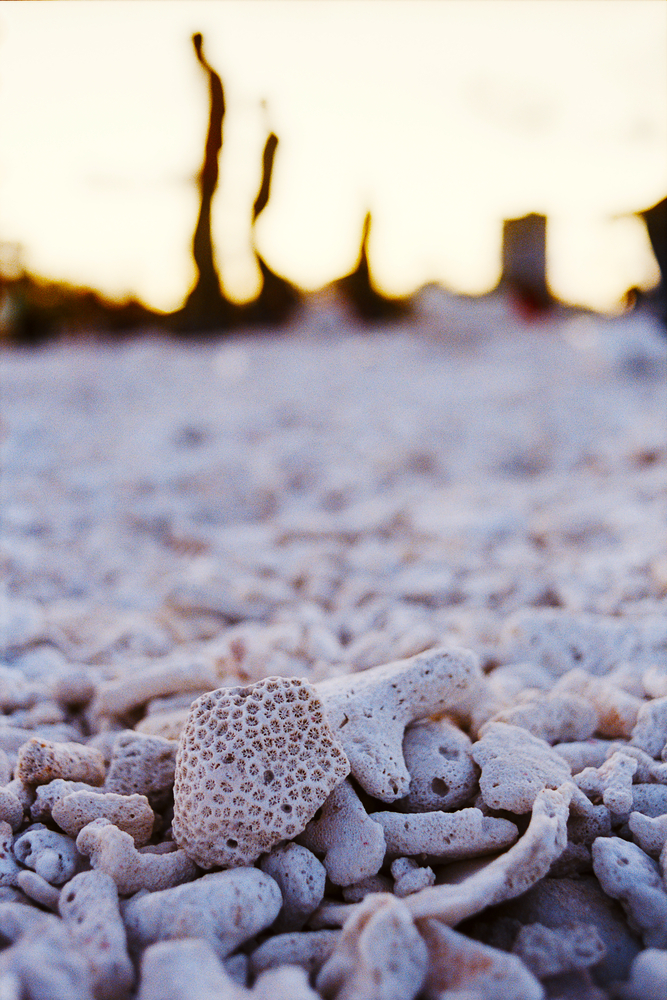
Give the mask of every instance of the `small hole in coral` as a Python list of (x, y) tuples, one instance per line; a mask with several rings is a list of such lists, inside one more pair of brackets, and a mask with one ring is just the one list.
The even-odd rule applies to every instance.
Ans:
[(267, 769), (264, 773), (263, 778), (265, 784), (270, 784), (274, 779), (274, 773), (270, 770)]
[(238, 847), (238, 843), (235, 839), (231, 838), (228, 838), (226, 843), (229, 848), (233, 849), (237, 847)]
[(292, 806), (286, 803), (281, 806), (282, 811), (287, 814), (291, 813), (292, 809)]
[(447, 783), (440, 778), (435, 777), (431, 783), (431, 788), (435, 795), (444, 796), (449, 792), (449, 787)]

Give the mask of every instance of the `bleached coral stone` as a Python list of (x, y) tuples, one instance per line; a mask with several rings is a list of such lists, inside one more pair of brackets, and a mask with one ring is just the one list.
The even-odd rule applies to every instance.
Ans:
[(269, 677), (246, 687), (223, 688), (204, 694), (193, 703), (179, 745), (175, 772), (173, 834), (180, 847), (202, 868), (248, 865), (283, 839), (291, 839), (301, 833), (336, 785), (346, 777), (350, 769), (345, 753), (332, 732), (322, 704), (313, 686), (299, 678)]

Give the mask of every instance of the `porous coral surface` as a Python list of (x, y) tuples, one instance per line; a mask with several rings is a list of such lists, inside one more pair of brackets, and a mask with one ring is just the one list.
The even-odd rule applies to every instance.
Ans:
[(249, 864), (280, 841), (299, 835), (320, 806), (349, 772), (349, 763), (326, 718), (324, 707), (312, 685), (298, 678), (271, 677), (247, 687), (221, 688), (202, 696), (193, 703), (179, 745), (174, 786), (174, 817), (172, 826), (177, 843), (203, 868)]
[[(533, 325), (517, 320), (499, 294), (471, 303), (428, 288), (417, 300), (413, 317), (392, 328), (362, 329), (331, 301), (311, 300), (291, 330), (184, 343), (148, 333), (119, 342), (63, 340), (33, 351), (3, 349), (0, 710), (0, 996), (201, 1000), (202, 989), (236, 1000), (278, 995), (369, 1000), (375, 981), (392, 997), (532, 997), (613, 1000), (664, 995), (667, 801), (667, 564), (665, 548), (667, 338), (641, 312), (607, 320), (562, 309)], [(407, 711), (402, 684), (432, 657), (457, 664), (465, 685)], [(363, 767), (327, 747), (327, 697), (342, 748), (363, 749)], [(396, 687), (380, 706), (367, 698), (376, 678)], [(140, 796), (145, 824), (128, 827)], [(252, 746), (259, 714), (269, 733)], [(471, 820), (481, 835), (470, 850)]]

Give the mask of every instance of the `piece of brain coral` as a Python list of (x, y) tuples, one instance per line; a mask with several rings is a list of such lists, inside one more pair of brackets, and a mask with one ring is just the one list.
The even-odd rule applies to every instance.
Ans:
[(193, 703), (179, 745), (175, 773), (173, 834), (180, 847), (202, 868), (248, 865), (282, 840), (297, 837), (332, 791), (349, 773), (349, 763), (326, 718), (324, 707), (312, 685), (299, 678), (269, 677), (247, 687), (222, 688), (203, 695)]

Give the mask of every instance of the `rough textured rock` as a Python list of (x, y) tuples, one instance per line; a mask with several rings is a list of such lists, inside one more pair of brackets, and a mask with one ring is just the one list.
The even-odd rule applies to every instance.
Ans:
[(59, 900), (59, 911), (77, 950), (83, 953), (91, 971), (92, 987), (97, 1000), (116, 1000), (127, 995), (134, 984), (134, 970), (127, 951), (125, 929), (120, 915), (117, 889), (111, 877), (101, 872), (89, 871), (78, 874), (62, 888)]
[(58, 778), (74, 781), (80, 781), (95, 785), (100, 785), (104, 782), (105, 772), (104, 760), (101, 753), (93, 748), (89, 748), (79, 743), (65, 742), (56, 742), (33, 736), (19, 750), (16, 776), (29, 785), (44, 785)]
[(604, 805), (612, 812), (619, 814), (628, 814), (633, 806), (633, 778), (637, 770), (637, 760), (621, 752), (615, 752), (598, 768), (588, 768), (573, 777), (579, 788), (592, 798), (601, 797)]
[(282, 907), (282, 897), (277, 883), (267, 875), (255, 868), (237, 868), (228, 871), (206, 875), (186, 885), (134, 897), (124, 907), (124, 920), (130, 945), (136, 952), (155, 942), (194, 937), (207, 941), (220, 959), (228, 956), (241, 944), (272, 924)]
[(478, 772), (471, 754), (472, 745), (468, 736), (446, 719), (425, 721), (409, 726), (405, 732), (403, 742), (403, 753), (410, 778), (408, 795), (400, 801), (401, 808), (409, 812), (426, 812), (461, 808), (474, 793), (477, 787)]
[(637, 720), (631, 735), (631, 743), (655, 758), (659, 757), (667, 742), (667, 696), (660, 698), (656, 698), (649, 702), (642, 704), (638, 711)]
[(311, 821), (299, 838), (299, 842), (315, 852), (323, 854), (323, 863), (330, 880), (340, 886), (347, 886), (378, 873), (384, 861), (386, 850), (385, 838), (382, 826), (368, 815), (349, 781), (343, 781), (331, 794), (324, 803), (319, 816)]
[(525, 730), (518, 727), (494, 722), (487, 726), (481, 739), (473, 746), (472, 757), (481, 768), (480, 789), (484, 802), (493, 809), (502, 809), (518, 813), (530, 812), (538, 792), (545, 788), (557, 788), (570, 778), (570, 770), (562, 758), (544, 741), (533, 736)]
[(413, 1000), (421, 990), (427, 971), (427, 949), (404, 904), (390, 895), (369, 895), (346, 925), (332, 954), (320, 970), (316, 980), (317, 991), (326, 1000), (352, 1000), (357, 997)]
[(123, 731), (114, 740), (112, 754), (105, 780), (105, 791), (112, 792), (123, 795), (144, 794), (151, 803), (161, 802), (170, 791), (174, 781), (177, 742), (156, 736), (149, 736), (131, 731)]
[(74, 838), (89, 823), (101, 817), (107, 819), (119, 829), (131, 835), (137, 846), (141, 846), (147, 842), (152, 834), (155, 817), (147, 798), (142, 795), (118, 795), (112, 792), (99, 794), (83, 790), (70, 793), (55, 803), (51, 812), (52, 818), (65, 832)]
[(54, 885), (60, 885), (72, 878), (82, 861), (72, 838), (48, 829), (41, 824), (34, 824), (30, 829), (15, 839), (13, 850), (17, 860), (31, 868), (46, 881)]
[(326, 869), (310, 850), (300, 845), (292, 842), (277, 847), (260, 859), (259, 868), (277, 882), (283, 896), (283, 905), (275, 925), (276, 930), (283, 932), (298, 931), (303, 927), (311, 913), (315, 911), (321, 902), (324, 895), (326, 880)]
[(658, 864), (636, 845), (615, 837), (597, 838), (592, 845), (593, 870), (605, 893), (613, 898), (618, 899), (626, 913), (630, 927), (641, 935), (647, 948), (667, 948), (667, 892), (660, 875)]
[(432, 919), (420, 921), (419, 928), (428, 950), (428, 971), (423, 993), (430, 1000), (437, 1000), (447, 991), (456, 991), (489, 1000), (501, 997), (511, 1000), (543, 1000), (544, 992), (539, 982), (518, 957), (477, 942)]

